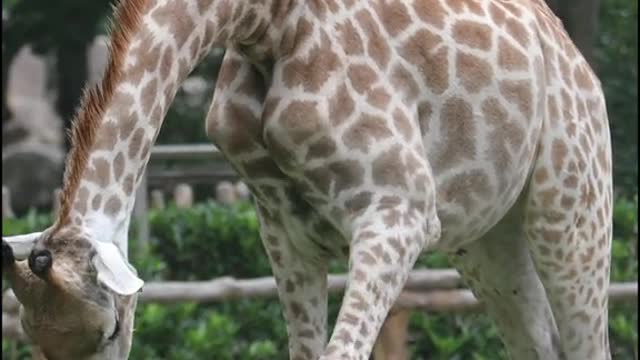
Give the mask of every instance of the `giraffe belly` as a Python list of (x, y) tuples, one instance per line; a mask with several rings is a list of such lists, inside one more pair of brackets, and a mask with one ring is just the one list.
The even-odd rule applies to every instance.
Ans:
[[(427, 250), (435, 249), (448, 251), (455, 250), (463, 245), (476, 240), (483, 236), (505, 216), (516, 202), (523, 192), (527, 178), (526, 173), (520, 178), (511, 180), (507, 188), (491, 190), (482, 187), (475, 182), (479, 181), (477, 175), (460, 173), (455, 180), (441, 180), (436, 175), (437, 191), (437, 211), (441, 224), (441, 235), (440, 240)], [(469, 190), (475, 188), (485, 190), (484, 191)]]
[[(475, 159), (462, 162), (456, 166), (443, 169), (435, 166), (433, 170), (436, 187), (436, 208), (441, 224), (441, 239), (431, 248), (446, 250), (454, 250), (462, 245), (478, 239), (485, 234), (505, 216), (523, 193), (531, 172), (535, 158), (535, 142), (540, 132), (540, 126), (534, 126), (528, 139), (516, 146), (511, 146), (511, 160), (489, 155), (489, 152), (479, 152)], [(438, 160), (428, 155), (431, 165)]]

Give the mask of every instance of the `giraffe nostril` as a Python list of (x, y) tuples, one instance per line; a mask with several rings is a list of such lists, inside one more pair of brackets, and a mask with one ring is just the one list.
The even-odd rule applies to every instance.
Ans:
[(36, 250), (34, 249), (31, 253), (28, 260), (28, 264), (33, 273), (39, 277), (44, 279), (46, 276), (52, 265), (52, 255), (50, 251), (45, 249), (40, 249)]

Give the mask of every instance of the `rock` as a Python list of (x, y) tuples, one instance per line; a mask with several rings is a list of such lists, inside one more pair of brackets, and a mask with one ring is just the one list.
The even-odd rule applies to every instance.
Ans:
[(53, 200), (53, 189), (61, 186), (62, 182), (64, 156), (58, 148), (50, 144), (42, 144), (27, 141), (4, 147), (2, 153), (2, 184), (8, 188), (12, 196), (12, 208), (19, 213), (26, 211), (31, 207), (42, 207), (49, 208)]

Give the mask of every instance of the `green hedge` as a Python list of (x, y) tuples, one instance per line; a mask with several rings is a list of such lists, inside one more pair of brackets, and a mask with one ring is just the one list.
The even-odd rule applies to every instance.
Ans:
[[(287, 359), (286, 333), (278, 301), (246, 299), (210, 304), (185, 303), (173, 305), (140, 304), (137, 311), (136, 335), (130, 359), (211, 359), (214, 353), (216, 359)], [(132, 260), (145, 280), (203, 280), (224, 275), (246, 278), (270, 275), (269, 265), (258, 237), (258, 224), (252, 207), (248, 203), (225, 208), (210, 202), (199, 204), (189, 210), (170, 208), (150, 213), (151, 231), (154, 237), (150, 247), (145, 253), (132, 254)], [(413, 359), (505, 359), (503, 347), (487, 317), (482, 314), (436, 314), (430, 315), (414, 312), (411, 321)], [(637, 277), (637, 197), (634, 201), (618, 200), (615, 207), (615, 237), (613, 247), (614, 264), (612, 274), (612, 281), (635, 281)], [(633, 359), (637, 349), (637, 307), (633, 305), (614, 305), (610, 314), (610, 335), (614, 359)], [(49, 222), (48, 216), (32, 214), (23, 219), (3, 221), (3, 233), (9, 234), (44, 228)], [(448, 267), (446, 257), (435, 253), (420, 258), (420, 265), (435, 268)], [(335, 319), (340, 298), (330, 298), (330, 318)], [(18, 359), (28, 359), (27, 351), (20, 345)], [(332, 271), (342, 271), (343, 264), (334, 264)], [(3, 355), (11, 344), (3, 340)]]

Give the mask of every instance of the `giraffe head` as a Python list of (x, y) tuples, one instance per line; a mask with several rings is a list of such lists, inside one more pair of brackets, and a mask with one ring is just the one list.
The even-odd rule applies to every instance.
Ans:
[(65, 359), (126, 359), (131, 348), (134, 314), (138, 292), (143, 284), (116, 245), (112, 243), (100, 243), (83, 234), (80, 228), (51, 228), (41, 232), (2, 238), (3, 256), (2, 269), (3, 275), (9, 282), (21, 304), (20, 318), (23, 329), (32, 342), (39, 347), (48, 360)]

